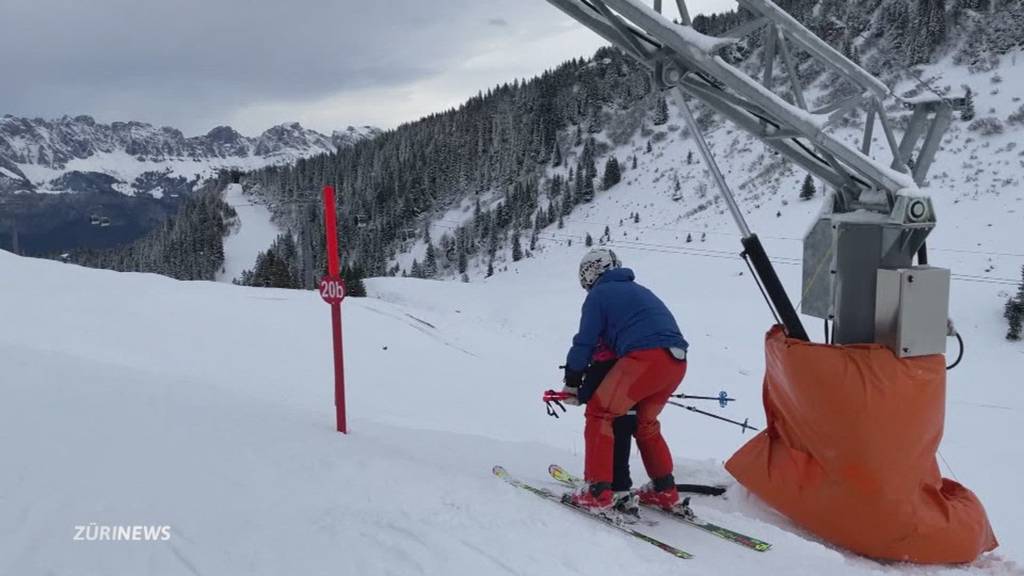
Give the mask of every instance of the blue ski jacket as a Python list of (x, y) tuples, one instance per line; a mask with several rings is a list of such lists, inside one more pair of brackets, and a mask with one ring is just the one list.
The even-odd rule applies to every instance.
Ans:
[(686, 350), (688, 346), (672, 314), (661, 300), (648, 289), (636, 283), (634, 271), (627, 268), (618, 268), (606, 272), (599, 277), (583, 303), (579, 330), (568, 353), (566, 365), (567, 369), (577, 372), (583, 372), (589, 364), (599, 338), (603, 338), (615, 351), (620, 358), (634, 351), (659, 348), (677, 347)]

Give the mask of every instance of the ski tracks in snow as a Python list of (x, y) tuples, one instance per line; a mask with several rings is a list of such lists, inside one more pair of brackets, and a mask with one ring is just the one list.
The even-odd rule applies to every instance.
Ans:
[(481, 359), (480, 355), (463, 347), (456, 343), (442, 336), (435, 325), (411, 314), (407, 312), (403, 315), (382, 309), (372, 305), (370, 299), (364, 299), (362, 308), (376, 314), (394, 319), (412, 328), (438, 342), (461, 353), (474, 358)]

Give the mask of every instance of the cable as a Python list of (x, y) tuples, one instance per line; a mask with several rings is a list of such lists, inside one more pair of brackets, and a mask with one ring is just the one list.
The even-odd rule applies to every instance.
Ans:
[(938, 454), (940, 458), (949, 470), (954, 479), (958, 482), (960, 482), (955, 472), (942, 454), (940, 450), (937, 450), (937, 454)]
[(954, 336), (955, 336), (959, 343), (959, 352), (956, 360), (950, 365), (946, 367), (947, 372), (948, 371), (953, 369), (959, 365), (963, 358), (965, 349), (964, 346), (964, 341), (959, 332), (954, 332)]
[[(737, 253), (724, 250), (693, 248), (683, 245), (662, 244), (612, 238), (609, 243), (642, 252), (672, 254), (731, 260), (735, 259)], [(1015, 279), (954, 273), (951, 278), (958, 281), (1003, 286), (1015, 286), (1019, 285), (1019, 280)], [(546, 232), (538, 234), (538, 238), (556, 241), (573, 240), (584, 241), (586, 236), (564, 233)], [(796, 258), (775, 256), (771, 260), (778, 264), (789, 266), (802, 266), (802, 261)], [(456, 230), (465, 224), (449, 225), (438, 222), (437, 226), (451, 230)]]

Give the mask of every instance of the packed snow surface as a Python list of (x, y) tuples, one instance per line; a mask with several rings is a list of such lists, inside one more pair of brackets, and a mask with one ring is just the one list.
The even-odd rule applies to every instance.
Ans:
[[(47, 574), (588, 574), (1020, 574), (1023, 529), (1018, 483), (1024, 451), (1013, 430), (1024, 402), (1018, 377), (1024, 362), (1024, 348), (1002, 341), (997, 312), (979, 312), (999, 288), (977, 282), (956, 285), (953, 312), (970, 347), (968, 359), (950, 376), (943, 470), (978, 492), (987, 507), (1003, 547), (967, 567), (923, 567), (875, 563), (814, 540), (733, 483), (721, 463), (750, 436), (728, 425), (669, 406), (663, 416), (664, 431), (675, 453), (678, 480), (729, 484), (728, 499), (697, 498), (695, 509), (707, 519), (773, 542), (773, 550), (759, 554), (665, 520), (651, 532), (697, 555), (687, 562), (514, 488), (491, 476), (491, 466), (501, 462), (515, 475), (552, 487), (545, 470), (553, 461), (578, 472), (582, 459), (582, 416), (576, 407), (557, 421), (545, 415), (539, 394), (560, 385), (560, 370), (582, 299), (573, 270), (581, 249), (547, 251), (483, 282), (465, 284), (394, 278), (369, 281), (370, 298), (348, 300), (343, 304), (350, 435), (334, 432), (329, 309), (314, 292), (260, 289), (87, 269), (0, 252), (0, 396), (0, 575)], [(684, 392), (713, 395), (724, 388), (739, 401), (718, 413), (764, 425), (760, 399), (763, 333), (770, 319), (740, 261), (622, 248), (621, 257), (672, 306), (693, 346)], [(75, 541), (76, 526), (170, 526), (168, 541)], [(798, 268), (783, 266), (784, 281), (795, 282)], [(645, 481), (639, 459), (634, 459), (634, 480)]]
[(225, 238), (224, 247), (225, 260), (223, 271), (217, 275), (217, 282), (229, 282), (240, 277), (243, 271), (254, 267), (259, 252), (267, 250), (281, 231), (273, 222), (268, 208), (251, 196), (244, 194), (241, 184), (229, 184), (224, 193), (224, 201), (236, 210), (237, 218), (229, 235)]

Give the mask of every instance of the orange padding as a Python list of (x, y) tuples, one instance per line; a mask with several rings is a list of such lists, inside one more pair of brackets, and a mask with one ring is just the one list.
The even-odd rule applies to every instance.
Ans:
[(929, 564), (969, 562), (998, 545), (981, 502), (969, 489), (940, 475), (935, 455), (943, 433), (945, 397), (945, 365), (941, 355), (898, 360), (890, 350), (878, 345), (832, 346), (787, 339), (779, 326), (767, 334), (764, 393), (767, 427), (732, 456), (725, 467), (740, 483), (797, 524), (825, 540), (869, 557)]

